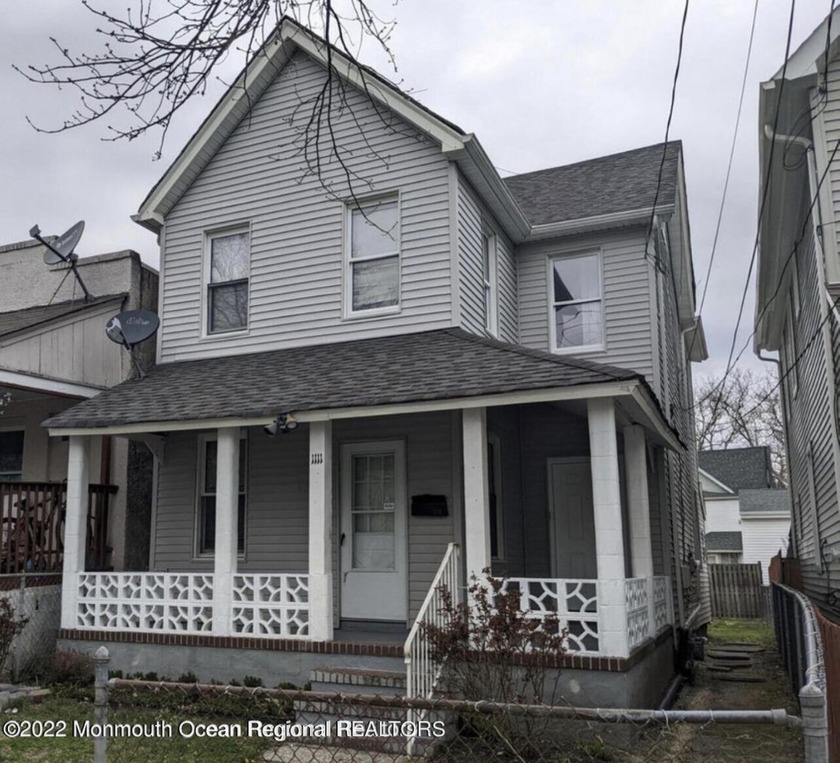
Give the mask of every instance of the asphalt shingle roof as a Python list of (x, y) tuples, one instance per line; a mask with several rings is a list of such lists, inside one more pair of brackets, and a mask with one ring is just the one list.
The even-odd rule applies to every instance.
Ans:
[(89, 302), (77, 300), (47, 305), (40, 305), (20, 310), (5, 312), (0, 312), (0, 337), (39, 325), (70, 314), (86, 310), (94, 306), (123, 297), (123, 293), (94, 298)]
[(791, 513), (791, 503), (788, 491), (783, 489), (744, 489), (739, 492), (739, 506), (741, 514), (759, 515), (769, 513)]
[(764, 446), (758, 447), (700, 451), (699, 456), (699, 466), (728, 487), (736, 491), (746, 489), (759, 489), (771, 487), (771, 468), (769, 447)]
[[(606, 214), (649, 208), (654, 204), (664, 144), (660, 144), (558, 167), (507, 177), (505, 182), (531, 224), (545, 224), (598, 216)], [(667, 144), (657, 205), (666, 205), (674, 202), (676, 192), (681, 141), (672, 141)]]
[(52, 428), (91, 428), (139, 423), (232, 418), (272, 418), (282, 412), (382, 405), (641, 379), (635, 372), (568, 356), (559, 356), (475, 336), (457, 328), (426, 332), (158, 365), (142, 380), (129, 380), (54, 416), (45, 423)]
[(743, 550), (742, 535), (740, 531), (728, 531), (724, 532), (710, 532), (706, 534), (706, 543), (707, 551), (714, 552), (718, 551), (729, 552), (737, 552)]

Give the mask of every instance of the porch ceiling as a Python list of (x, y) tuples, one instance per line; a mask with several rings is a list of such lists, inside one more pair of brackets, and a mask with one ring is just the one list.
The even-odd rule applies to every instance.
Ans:
[(266, 423), (282, 412), (293, 412), (300, 421), (380, 414), (409, 408), (461, 408), (465, 401), (486, 405), (556, 399), (584, 399), (591, 396), (639, 396), (640, 390), (652, 402), (643, 377), (634, 372), (568, 356), (558, 356), (472, 335), (459, 329), (442, 330), (159, 365), (150, 371), (145, 379), (127, 381), (56, 415), (45, 423), (54, 434), (148, 432)]

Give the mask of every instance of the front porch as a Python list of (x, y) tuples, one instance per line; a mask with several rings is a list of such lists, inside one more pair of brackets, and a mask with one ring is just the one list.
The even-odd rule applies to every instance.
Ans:
[[(649, 505), (659, 477), (647, 455), (662, 446), (608, 397), (572, 403), (510, 405), (306, 423), (287, 435), (269, 439), (259, 428), (223, 427), (212, 433), (177, 433), (149, 441), (158, 451), (157, 498), (148, 571), (98, 572), (82, 568), (79, 550), (87, 541), (87, 526), (79, 521), (72, 500), (83, 493), (93, 437), (71, 436), (62, 628), (66, 639), (100, 638), (182, 645), (273, 644), (283, 650), (399, 656), (409, 628), (422, 611), (448, 544), (457, 543), (464, 549), (454, 585), (461, 590), (470, 576), (488, 568), (521, 593), (522, 609), (535, 619), (555, 612), (568, 632), (567, 652), (581, 658), (626, 660), (673, 623), (670, 582), (664, 558), (655, 558), (651, 538), (661, 521)], [(213, 543), (201, 538), (209, 523), (201, 518), (203, 484), (209, 477), (201, 461), (208, 441), (214, 442)], [(368, 590), (392, 591), (394, 615), (377, 618), (346, 582), (356, 574)], [(379, 483), (364, 483), (356, 469), (385, 469)], [(364, 486), (369, 506), (348, 493), (348, 473), (355, 491)], [(359, 533), (360, 515), (369, 526), (375, 520), (384, 532)]]

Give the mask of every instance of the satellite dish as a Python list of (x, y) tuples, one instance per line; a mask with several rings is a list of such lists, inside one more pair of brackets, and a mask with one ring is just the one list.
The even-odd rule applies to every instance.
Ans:
[(78, 222), (69, 229), (57, 239), (49, 244), (44, 254), (44, 260), (46, 264), (51, 265), (78, 259), (78, 256), (74, 254), (74, 250), (80, 239), (84, 230), (85, 224), (83, 220)]
[(128, 351), (141, 379), (145, 378), (145, 374), (133, 352), (133, 347), (154, 335), (158, 329), (160, 324), (158, 316), (150, 310), (143, 309), (126, 311), (112, 317), (105, 326), (105, 332), (108, 338), (115, 343), (123, 345)]
[(108, 322), (105, 329), (107, 337), (117, 343), (130, 347), (140, 343), (151, 337), (158, 330), (160, 323), (158, 316), (150, 310), (142, 309), (123, 312), (111, 318)]
[(91, 296), (84, 283), (76, 266), (78, 258), (74, 250), (80, 239), (84, 230), (85, 224), (83, 220), (78, 222), (51, 243), (42, 237), (40, 229), (37, 224), (30, 229), (29, 234), (46, 247), (43, 257), (46, 264), (51, 265), (63, 263), (68, 263), (75, 277), (84, 293), (86, 302), (91, 301)]

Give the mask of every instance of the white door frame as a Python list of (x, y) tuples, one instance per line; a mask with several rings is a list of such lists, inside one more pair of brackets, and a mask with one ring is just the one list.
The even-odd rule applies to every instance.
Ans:
[[(339, 568), (340, 580), (340, 617), (348, 619), (380, 619), (394, 621), (407, 621), (409, 583), (408, 576), (408, 511), (406, 445), (404, 439), (394, 440), (381, 440), (346, 443), (341, 443), (339, 520), (340, 528)], [(395, 574), (402, 576), (401, 594), (402, 600), (392, 616), (385, 618), (378, 618), (352, 612), (345, 612), (345, 583), (348, 575), (374, 575), (379, 573), (352, 570), (352, 526), (350, 510), (352, 499), (350, 476), (352, 472), (352, 459), (354, 455), (378, 453), (393, 452), (395, 468), (395, 505), (394, 526), (395, 550)]]
[(552, 475), (552, 465), (559, 464), (584, 463), (589, 465), (591, 476), (591, 460), (589, 456), (567, 456), (565, 457), (550, 457), (546, 459), (546, 476), (549, 523), (550, 557), (550, 568), (552, 577), (557, 577), (558, 566), (557, 552), (557, 526)]

